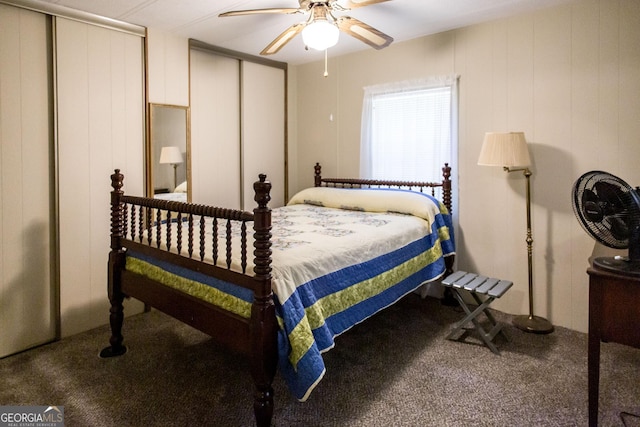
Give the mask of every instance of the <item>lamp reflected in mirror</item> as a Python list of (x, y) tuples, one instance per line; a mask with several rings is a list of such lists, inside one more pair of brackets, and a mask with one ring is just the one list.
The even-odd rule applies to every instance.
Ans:
[(178, 147), (174, 146), (167, 146), (162, 148), (159, 163), (162, 164), (170, 164), (173, 168), (174, 175), (173, 190), (177, 187), (177, 166), (183, 162), (183, 158)]

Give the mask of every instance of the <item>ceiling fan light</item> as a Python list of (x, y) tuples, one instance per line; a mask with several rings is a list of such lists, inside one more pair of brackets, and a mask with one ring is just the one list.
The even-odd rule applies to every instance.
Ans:
[(302, 31), (302, 37), (305, 45), (316, 50), (324, 50), (337, 44), (340, 32), (337, 26), (325, 20), (317, 20), (305, 26), (305, 27)]

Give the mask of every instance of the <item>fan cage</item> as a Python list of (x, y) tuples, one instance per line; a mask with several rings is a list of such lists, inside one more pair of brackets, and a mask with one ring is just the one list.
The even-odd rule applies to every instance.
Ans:
[[(606, 172), (600, 171), (592, 171), (584, 174), (574, 183), (572, 202), (574, 212), (584, 230), (595, 239), (606, 246), (617, 249), (624, 249), (629, 248), (630, 258), (640, 258), (640, 198), (638, 191), (619, 178)], [(594, 201), (593, 197), (598, 197)]]

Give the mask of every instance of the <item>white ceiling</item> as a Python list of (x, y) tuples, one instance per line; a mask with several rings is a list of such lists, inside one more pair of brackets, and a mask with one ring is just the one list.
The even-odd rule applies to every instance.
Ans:
[[(219, 18), (218, 14), (232, 10), (271, 8), (298, 8), (298, 0), (43, 0), (47, 2), (150, 28), (158, 29), (187, 38), (193, 38), (209, 44), (258, 56), (260, 51), (288, 27), (305, 19), (304, 15), (263, 14)], [(347, 15), (360, 20), (393, 37), (394, 43), (495, 19), (566, 3), (572, 0), (393, 0), (340, 13), (335, 16)], [(299, 64), (322, 59), (324, 53), (305, 49), (300, 36), (297, 36), (276, 54), (267, 58), (292, 64)], [(334, 56), (371, 48), (342, 32), (338, 45), (329, 49), (329, 55)]]

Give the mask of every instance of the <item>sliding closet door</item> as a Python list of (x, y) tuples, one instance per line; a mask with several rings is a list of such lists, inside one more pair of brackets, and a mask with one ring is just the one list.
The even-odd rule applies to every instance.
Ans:
[(45, 15), (0, 4), (0, 262), (0, 358), (54, 339), (56, 334), (56, 310), (53, 274), (52, 237), (52, 153), (50, 64), (48, 52), (50, 39), (48, 19)]
[(272, 186), (270, 207), (276, 207), (285, 205), (285, 71), (282, 69), (245, 61), (242, 64), (242, 107), (243, 135), (242, 139), (244, 200), (244, 209), (251, 209), (255, 206), (253, 184), (258, 178), (258, 174), (265, 173)]
[(284, 205), (286, 194), (286, 99), (286, 64), (222, 50), (202, 43), (191, 41), (190, 68), (191, 137), (193, 202), (251, 210), (255, 208), (253, 184), (263, 172), (272, 183), (271, 206), (275, 207)]
[(240, 64), (238, 60), (192, 49), (190, 55), (190, 74), (191, 136), (192, 200), (197, 203), (240, 209), (240, 202), (240, 167), (239, 70)]
[[(125, 190), (127, 194), (144, 195), (144, 98), (143, 39), (139, 36), (61, 18), (56, 18), (56, 54), (58, 105), (58, 158), (61, 328), (64, 336), (105, 324), (109, 315), (109, 306), (107, 298), (107, 263), (110, 241), (110, 176), (115, 168), (120, 168), (125, 177)], [(131, 307), (132, 301), (126, 301), (125, 313), (130, 314), (141, 309), (141, 304)]]

